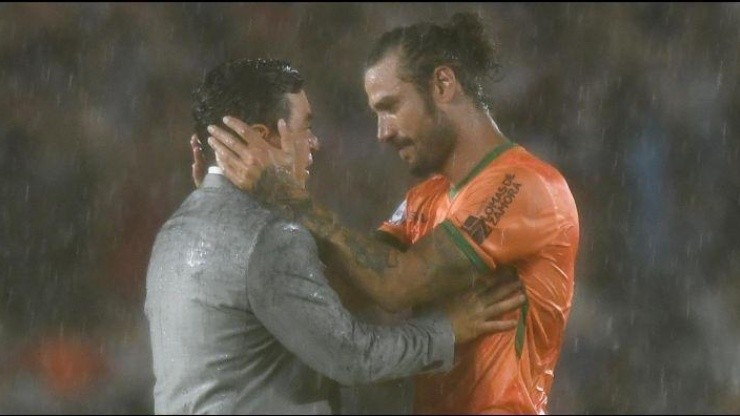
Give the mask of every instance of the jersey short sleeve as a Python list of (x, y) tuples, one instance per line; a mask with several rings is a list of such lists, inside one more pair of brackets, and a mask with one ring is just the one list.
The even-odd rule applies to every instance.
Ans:
[(404, 251), (437, 225), (437, 220), (442, 218), (446, 212), (445, 193), (449, 186), (449, 182), (440, 175), (435, 175), (410, 189), (391, 217), (380, 226), (376, 235), (382, 240)]
[(471, 260), (481, 272), (494, 269), (500, 263), (510, 263), (518, 261), (539, 250), (557, 238), (561, 218), (546, 183), (538, 173), (523, 167), (510, 166), (497, 169), (488, 169), (471, 182), (454, 197), (448, 216), (442, 224), (456, 243)]
[(383, 241), (400, 249), (405, 250), (412, 244), (406, 230), (406, 222), (408, 217), (407, 206), (407, 199), (404, 199), (395, 210), (390, 219), (384, 221), (376, 231), (376, 237)]

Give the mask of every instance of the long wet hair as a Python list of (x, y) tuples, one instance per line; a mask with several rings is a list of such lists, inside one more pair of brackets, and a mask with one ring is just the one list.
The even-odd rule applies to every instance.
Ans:
[(400, 51), (400, 63), (399, 78), (413, 83), (421, 94), (428, 98), (431, 77), (436, 67), (446, 65), (452, 68), (465, 93), (470, 96), (479, 108), (488, 110), (490, 101), (485, 92), (486, 79), (492, 79), (498, 74), (500, 67), (498, 60), (498, 47), (485, 36), (483, 26), (477, 15), (470, 13), (455, 13), (447, 25), (442, 26), (426, 22), (419, 23), (409, 26), (396, 28), (383, 34), (373, 47), (366, 62), (366, 69), (374, 66), (391, 52)]

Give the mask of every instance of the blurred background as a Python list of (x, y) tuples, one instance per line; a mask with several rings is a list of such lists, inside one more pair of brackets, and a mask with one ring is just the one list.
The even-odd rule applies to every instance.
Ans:
[(240, 57), (288, 58), (304, 75), (316, 118), (314, 131), (322, 140), (310, 185), (319, 200), (337, 211), (348, 226), (370, 231), (393, 211), (413, 181), (395, 153), (375, 142), (375, 120), (367, 106), (362, 84), (363, 62), (372, 42), (387, 29), (424, 20), (445, 23), (456, 10), (478, 12), (501, 47), (502, 78), (490, 86), (494, 116), (505, 135), (561, 170), (571, 186), (581, 217), (581, 245), (576, 272), (576, 294), (549, 406), (552, 413), (740, 413), (740, 282), (740, 145), (740, 4), (724, 4), (14, 4), (0, 4), (0, 372), (0, 413), (151, 413), (153, 379), (147, 326), (143, 311), (145, 273), (153, 240), (160, 226), (193, 188), (190, 175), (191, 91), (205, 73), (224, 60)]

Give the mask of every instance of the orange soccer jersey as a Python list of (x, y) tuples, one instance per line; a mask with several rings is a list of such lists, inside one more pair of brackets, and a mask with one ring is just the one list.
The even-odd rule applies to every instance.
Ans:
[(574, 266), (579, 239), (579, 224), (575, 202), (565, 181), (557, 170), (536, 158), (518, 145), (507, 143), (490, 152), (462, 182), (454, 186), (441, 176), (433, 176), (409, 191), (404, 202), (391, 219), (381, 226), (379, 230), (391, 235), (402, 245), (411, 245), (437, 226), (441, 226), (477, 268), (482, 271), (492, 271), (500, 264), (515, 265), (525, 290), (528, 304), (511, 316), (520, 318), (517, 330), (483, 337), (456, 349), (456, 366), (448, 373), (416, 376), (414, 413), (545, 413), (555, 367), (560, 352), (562, 338), (570, 310), (574, 284)]

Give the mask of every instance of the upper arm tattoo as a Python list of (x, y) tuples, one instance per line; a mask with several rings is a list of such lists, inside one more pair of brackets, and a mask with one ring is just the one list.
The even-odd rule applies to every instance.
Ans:
[(474, 266), (452, 240), (446, 232), (438, 227), (414, 245), (410, 250), (418, 253), (417, 255), (424, 259), (426, 266), (426, 283), (432, 292), (430, 295), (448, 293), (472, 286), (475, 279), (479, 274)]

